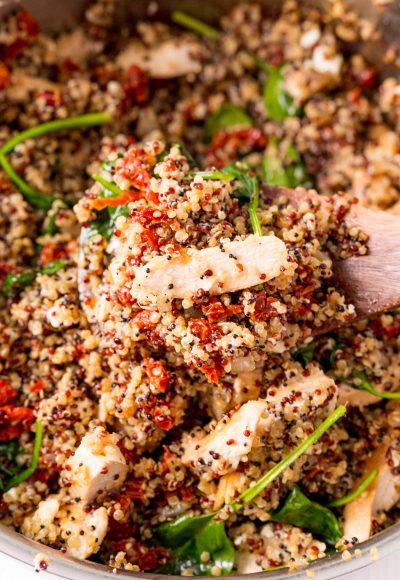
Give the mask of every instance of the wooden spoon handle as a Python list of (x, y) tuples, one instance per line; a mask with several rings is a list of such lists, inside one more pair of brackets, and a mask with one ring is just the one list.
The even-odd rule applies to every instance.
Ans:
[(334, 268), (335, 276), (338, 284), (345, 293), (347, 300), (353, 303), (359, 315), (369, 315), (381, 312), (399, 306), (400, 302), (400, 218), (383, 211), (375, 211), (358, 206), (353, 206), (344, 220), (349, 225), (355, 225), (369, 236), (367, 255), (335, 261)]
[[(342, 260), (334, 260), (334, 269), (335, 283), (344, 293), (348, 302), (354, 305), (359, 316), (376, 314), (400, 306), (400, 217), (381, 211), (374, 211), (357, 205), (352, 206), (344, 219), (349, 227), (356, 226), (369, 236), (368, 245), (368, 254), (364, 256), (357, 256)], [(295, 206), (306, 200), (316, 203), (322, 208), (331, 204), (330, 198), (299, 188), (295, 190), (272, 186), (264, 186), (261, 192), (262, 198), (272, 200), (284, 196)]]

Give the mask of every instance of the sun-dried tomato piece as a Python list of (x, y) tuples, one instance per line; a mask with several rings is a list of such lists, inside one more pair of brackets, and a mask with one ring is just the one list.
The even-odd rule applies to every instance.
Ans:
[(6, 68), (5, 64), (0, 62), (0, 91), (5, 89), (10, 84), (11, 80), (10, 74), (7, 67)]
[(98, 211), (102, 210), (109, 207), (115, 207), (127, 204), (129, 202), (138, 200), (142, 195), (140, 191), (132, 190), (124, 193), (115, 197), (99, 198), (92, 200), (91, 204), (94, 209)]
[(31, 39), (35, 38), (39, 33), (39, 26), (37, 22), (33, 17), (31, 13), (25, 10), (21, 10), (23, 11), (18, 12), (16, 16), (17, 29), (25, 34), (23, 35)]
[(210, 343), (216, 340), (221, 337), (221, 332), (219, 328), (211, 323), (207, 320), (203, 318), (197, 319), (191, 319), (189, 323), (189, 328), (192, 334), (198, 338), (201, 344), (205, 344)]
[(55, 260), (68, 258), (68, 253), (65, 247), (62, 245), (49, 242), (42, 249), (39, 258), (39, 262), (41, 266), (43, 266)]
[(0, 441), (8, 441), (21, 435), (23, 431), (27, 431), (35, 419), (34, 411), (32, 409), (25, 407), (15, 407), (11, 405), (0, 406)]
[(269, 320), (277, 315), (278, 313), (273, 303), (277, 300), (271, 296), (267, 296), (264, 290), (256, 293), (254, 312), (251, 316), (252, 319), (259, 321), (265, 321)]
[(0, 406), (6, 405), (6, 404), (15, 399), (18, 395), (17, 391), (11, 387), (11, 385), (6, 381), (2, 379), (0, 379)]
[(170, 415), (166, 414), (162, 409), (158, 408), (157, 407), (154, 411), (153, 420), (156, 426), (165, 431), (169, 431), (173, 427), (175, 423), (174, 418)]
[(31, 393), (35, 393), (35, 394), (39, 393), (43, 390), (45, 386), (43, 380), (39, 379), (37, 382), (32, 385), (31, 385), (29, 389)]
[(125, 94), (125, 98), (123, 101), (123, 109), (126, 110), (133, 104), (144, 105), (149, 101), (149, 77), (138, 65), (131, 65), (125, 74), (123, 79), (122, 86)]
[(143, 365), (145, 371), (149, 379), (151, 384), (154, 388), (156, 392), (164, 393), (167, 389), (171, 378), (170, 374), (165, 365), (162, 361), (158, 361), (150, 358), (144, 360)]
[(224, 320), (232, 316), (234, 316), (243, 312), (243, 305), (232, 305), (224, 306), (221, 301), (217, 301), (210, 304), (204, 305), (202, 306), (202, 310), (208, 321), (212, 323)]
[(128, 150), (121, 163), (116, 170), (117, 174), (129, 180), (132, 184), (132, 186), (140, 191), (145, 195), (150, 191), (150, 184), (151, 178), (150, 169), (152, 160), (147, 152), (137, 147), (133, 147)]
[(250, 153), (256, 150), (263, 149), (267, 144), (267, 138), (259, 128), (250, 127), (234, 130), (221, 130), (216, 132), (210, 145), (207, 150), (206, 154), (207, 164), (218, 168), (224, 166), (237, 160), (241, 157)]

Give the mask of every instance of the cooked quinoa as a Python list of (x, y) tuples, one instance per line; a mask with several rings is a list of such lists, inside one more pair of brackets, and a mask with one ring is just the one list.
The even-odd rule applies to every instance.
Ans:
[[(373, 34), (367, 22), (346, 11), (339, 0), (324, 15), (288, 0), (273, 20), (255, 3), (236, 6), (204, 35), (154, 18), (120, 27), (117, 1), (99, 0), (90, 4), (79, 28), (53, 36), (42, 33), (31, 14), (22, 11), (8, 15), (0, 24), (0, 145), (27, 128), (91, 113), (106, 113), (109, 122), (45, 134), (22, 141), (6, 154), (11, 167), (47, 206), (36, 207), (5, 166), (0, 176), (0, 274), (3, 290), (0, 300), (0, 460), (1, 522), (30, 538), (80, 559), (90, 559), (119, 569), (214, 575), (256, 572), (282, 566), (292, 569), (323, 557), (331, 549), (346, 551), (397, 521), (400, 510), (400, 310), (361, 320), (333, 278), (333, 262), (368, 253), (368, 236), (345, 221), (355, 203), (400, 215), (400, 81), (393, 76), (382, 81), (373, 66), (348, 46)], [(248, 501), (243, 498), (343, 405), (347, 413)], [(185, 515), (190, 522), (217, 512), (209, 528), (190, 528), (174, 546), (168, 524)], [(271, 196), (270, 184), (297, 188), (305, 201), (295, 205), (283, 193)], [(363, 494), (347, 499), (368, 475), (372, 479)], [(307, 505), (315, 519), (304, 516)], [(290, 511), (290, 497), (299, 503)], [(324, 528), (314, 522), (323, 516)]]

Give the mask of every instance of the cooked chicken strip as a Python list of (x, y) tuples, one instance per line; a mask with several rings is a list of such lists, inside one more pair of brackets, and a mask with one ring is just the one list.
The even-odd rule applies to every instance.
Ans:
[(117, 57), (116, 64), (123, 69), (127, 69), (133, 65), (137, 65), (148, 73), (151, 77), (162, 79), (173, 78), (192, 73), (198, 73), (201, 69), (200, 61), (196, 58), (200, 46), (193, 41), (188, 39), (169, 39), (153, 47), (149, 48), (136, 40), (131, 42)]
[[(168, 260), (166, 256), (157, 256), (136, 271), (131, 294), (142, 306), (153, 305), (159, 302), (166, 304), (173, 299), (189, 299), (201, 289), (215, 295), (236, 291), (251, 287), (276, 277), (283, 271), (287, 262), (287, 252), (285, 244), (275, 236), (261, 236), (249, 235), (246, 239), (227, 242), (221, 245), (191, 252)], [(163, 304), (158, 304), (161, 309)]]
[(66, 479), (72, 481), (69, 489), (70, 495), (79, 497), (84, 504), (91, 503), (100, 491), (118, 490), (122, 485), (127, 474), (128, 468), (125, 460), (117, 445), (118, 437), (107, 433), (102, 427), (98, 427), (92, 432), (85, 435), (75, 453), (67, 462)]
[(323, 408), (327, 415), (335, 408), (337, 399), (337, 388), (333, 380), (328, 377), (316, 367), (309, 376), (293, 378), (284, 386), (269, 389), (266, 400), (250, 401), (244, 404), (228, 418), (226, 416), (217, 423), (216, 427), (205, 436), (195, 437), (188, 440), (182, 460), (187, 465), (202, 475), (212, 476), (216, 474), (221, 475), (234, 472), (240, 463), (250, 452), (255, 447), (262, 444), (261, 437), (268, 433), (274, 432), (274, 436), (278, 436), (283, 424), (283, 419), (290, 421), (297, 419), (301, 413), (311, 414), (318, 408)]
[(376, 468), (379, 472), (377, 477), (363, 494), (347, 505), (344, 510), (344, 533), (347, 538), (351, 538), (355, 537), (361, 542), (367, 540), (371, 533), (373, 517), (381, 510), (386, 511), (390, 510), (400, 499), (400, 476), (394, 474), (389, 464), (390, 460), (390, 444), (384, 444), (377, 448), (365, 464), (364, 473), (368, 474), (372, 469)]

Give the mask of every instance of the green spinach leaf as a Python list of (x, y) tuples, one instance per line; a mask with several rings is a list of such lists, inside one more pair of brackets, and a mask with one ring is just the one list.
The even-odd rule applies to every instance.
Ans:
[(293, 98), (285, 91), (284, 81), (285, 65), (277, 68), (269, 65), (266, 65), (268, 72), (267, 80), (264, 86), (263, 94), (264, 104), (266, 110), (269, 117), (274, 120), (280, 122), (288, 117), (300, 114), (301, 110), (300, 108), (294, 105)]
[(270, 515), (272, 520), (286, 524), (297, 526), (311, 532), (315, 535), (322, 538), (327, 544), (334, 545), (339, 541), (343, 534), (336, 516), (328, 508), (308, 499), (300, 490), (297, 485), (295, 486), (278, 509), (271, 512)]

